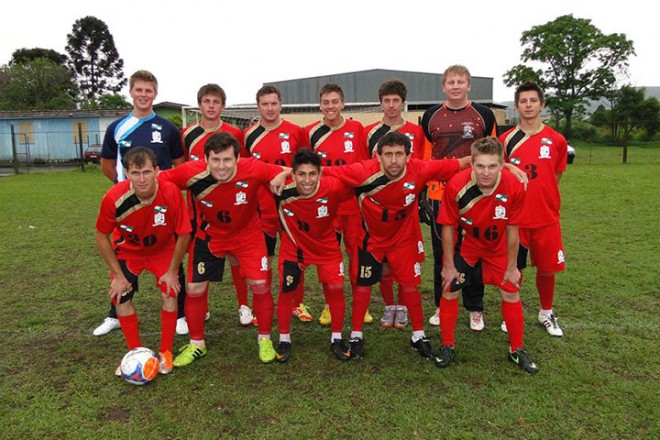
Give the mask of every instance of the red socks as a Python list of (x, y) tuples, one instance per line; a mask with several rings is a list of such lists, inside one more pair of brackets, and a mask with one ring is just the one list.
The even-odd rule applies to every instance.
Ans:
[(172, 352), (176, 326), (178, 312), (176, 311), (169, 312), (161, 309), (161, 340), (159, 352), (163, 352), (168, 351)]
[(136, 313), (132, 313), (134, 314), (123, 316), (118, 316), (119, 322), (120, 320), (121, 329), (123, 333), (129, 350), (142, 346), (141, 340), (139, 335), (138, 324), (138, 318)]
[(459, 309), (458, 298), (450, 300), (442, 296), (440, 302), (440, 324), (442, 345), (448, 345), (455, 346), (455, 330)]
[(523, 342), (524, 324), (524, 318), (522, 306), (522, 302), (519, 300), (516, 302), (508, 302), (502, 301), (501, 307), (503, 318), (506, 324), (510, 342), (511, 352), (519, 348), (524, 348)]

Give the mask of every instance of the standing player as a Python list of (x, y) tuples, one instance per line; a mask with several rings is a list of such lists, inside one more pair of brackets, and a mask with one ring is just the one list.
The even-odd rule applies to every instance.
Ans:
[[(156, 153), (158, 167), (162, 170), (168, 169), (185, 161), (184, 153), (180, 141), (178, 128), (169, 121), (155, 114), (153, 110), (153, 104), (158, 92), (158, 83), (156, 78), (152, 73), (145, 70), (138, 70), (129, 79), (130, 94), (133, 101), (133, 110), (125, 117), (111, 123), (106, 130), (101, 153), (101, 169), (105, 176), (114, 183), (126, 180), (122, 160), (123, 156), (129, 151), (131, 147), (142, 146), (147, 147)], [(114, 304), (111, 304), (109, 313), (102, 324), (93, 331), (94, 336), (100, 336), (120, 327)], [(177, 332), (181, 334), (187, 333), (187, 325), (183, 312), (185, 297), (185, 287), (183, 287), (178, 299), (179, 317), (177, 321)], [(186, 286), (182, 268), (179, 281), (181, 285)]]
[(230, 133), (213, 133), (206, 143), (205, 148), (206, 161), (189, 162), (161, 174), (161, 179), (175, 183), (180, 188), (189, 190), (193, 193), (198, 211), (198, 226), (192, 252), (188, 260), (188, 297), (186, 301), (186, 314), (190, 331), (190, 342), (174, 360), (174, 366), (181, 367), (189, 364), (207, 353), (204, 337), (204, 320), (208, 304), (208, 289), (210, 281), (221, 281), (225, 257), (232, 256), (238, 261), (243, 277), (247, 279), (253, 294), (254, 311), (258, 321), (258, 334), (259, 357), (264, 364), (275, 360), (275, 352), (270, 337), (274, 308), (270, 287), (267, 283), (268, 262), (266, 248), (263, 238), (263, 229), (258, 213), (258, 189), (280, 174), (288, 174), (282, 167), (265, 164), (250, 158), (239, 159), (240, 144)]
[[(341, 113), (345, 103), (344, 93), (341, 87), (336, 84), (329, 83), (322, 86), (319, 92), (320, 108), (324, 119), (306, 126), (304, 130), (309, 140), (311, 147), (320, 157), (324, 168), (354, 163), (369, 158), (364, 135), (364, 128), (360, 122), (344, 118)], [(357, 257), (357, 252), (361, 221), (359, 208), (355, 199), (344, 201), (340, 206), (335, 228), (341, 232), (349, 262), (349, 277), (353, 286), (358, 276), (355, 272)], [(330, 307), (326, 304), (319, 321), (323, 325), (329, 325), (331, 321)], [(366, 309), (364, 318), (369, 324), (373, 319)]]
[(370, 287), (381, 280), (383, 274), (390, 272), (400, 286), (400, 296), (408, 309), (413, 330), (411, 345), (423, 357), (433, 359), (434, 355), (429, 341), (424, 332), (424, 321), (421, 297), (418, 288), (421, 281), (421, 263), (424, 258), (423, 244), (418, 214), (417, 197), (428, 181), (433, 178), (447, 180), (468, 164), (470, 159), (434, 161), (422, 161), (410, 158), (410, 139), (399, 132), (390, 132), (382, 137), (378, 143), (376, 159), (345, 166), (324, 169), (324, 175), (338, 177), (341, 181), (355, 189), (364, 223), (361, 230), (357, 284), (354, 288), (353, 297), (352, 329), (350, 344), (351, 359), (359, 359), (363, 357), (364, 344), (362, 321), (370, 300)]
[[(190, 161), (205, 160), (204, 148), (207, 141), (212, 134), (222, 132), (231, 133), (242, 145), (243, 135), (241, 130), (221, 120), (221, 116), (226, 104), (226, 93), (218, 84), (206, 84), (199, 89), (197, 99), (202, 115), (200, 122), (188, 126), (181, 131), (181, 137)], [(230, 266), (237, 297), (239, 321), (244, 326), (249, 325), (254, 322), (253, 314), (248, 303), (248, 292), (246, 280), (241, 277), (238, 263), (230, 258)], [(188, 205), (191, 216), (191, 221), (195, 221), (196, 209), (192, 199), (192, 194), (189, 193)]]
[(279, 362), (285, 362), (289, 359), (291, 351), (290, 325), (292, 300), (305, 269), (312, 264), (316, 265), (319, 281), (322, 285), (324, 296), (332, 317), (331, 350), (340, 361), (348, 360), (350, 354), (342, 338), (345, 310), (345, 300), (343, 287), (344, 275), (343, 258), (333, 225), (340, 202), (355, 195), (352, 190), (334, 178), (321, 176), (321, 158), (310, 150), (303, 147), (293, 158), (293, 180), (286, 185), (281, 195), (276, 197), (277, 203), (277, 210), (281, 224), (281, 241), (278, 263), (280, 278), (280, 292), (277, 309), (280, 340), (277, 350), (277, 358)]
[[(190, 239), (191, 227), (186, 215), (184, 202), (180, 190), (172, 184), (157, 181), (158, 168), (156, 155), (147, 147), (132, 147), (124, 157), (126, 180), (112, 187), (103, 198), (96, 224), (96, 243), (111, 272), (110, 299), (116, 306), (118, 319), (129, 350), (142, 346), (138, 328), (138, 318), (131, 299), (138, 288), (138, 277), (144, 269), (155, 275), (162, 294), (161, 325), (161, 342), (159, 351), (160, 373), (166, 374), (172, 371), (172, 349), (177, 317), (177, 294), (181, 288), (178, 278), (178, 271)], [(115, 240), (111, 240), (111, 234), (116, 231)]]
[[(458, 313), (458, 289), (472, 283), (498, 286), (502, 299), (501, 307), (504, 320), (510, 328), (509, 338), (510, 342), (509, 359), (529, 373), (535, 373), (539, 370), (523, 348), (524, 318), (519, 294), (521, 275), (517, 268), (517, 261), (519, 242), (518, 229), (522, 216), (522, 211), (525, 195), (522, 183), (503, 167), (503, 152), (501, 144), (493, 137), (488, 137), (472, 143), (472, 169), (463, 171), (451, 179), (445, 189), (438, 221), (442, 225), (443, 263), (443, 291), (440, 303), (442, 347), (436, 358), (436, 366), (443, 368), (448, 367), (455, 358), (454, 332)], [(464, 231), (463, 242), (455, 255), (457, 231), (459, 227)]]
[[(265, 85), (257, 91), (256, 97), (259, 114), (259, 121), (244, 131), (245, 141), (245, 149), (241, 150), (241, 156), (252, 157), (263, 162), (291, 167), (293, 157), (305, 141), (305, 135), (300, 127), (281, 118), (281, 94), (278, 88), (272, 85)], [(259, 197), (259, 207), (267, 248), (270, 266), (275, 249), (278, 225), (278, 220), (273, 195), (267, 188), (261, 187)], [(292, 313), (302, 321), (307, 322), (313, 319), (307, 307), (303, 303), (302, 294), (304, 287), (302, 280), (299, 284), (294, 303), (292, 307)], [(269, 280), (272, 280), (272, 272), (269, 268)]]
[[(543, 124), (541, 120), (541, 112), (544, 107), (544, 93), (536, 83), (524, 83), (515, 91), (515, 104), (520, 116), (520, 122), (518, 126), (503, 134), (500, 139), (505, 149), (506, 160), (527, 173), (529, 179), (528, 194), (520, 226), (520, 238), (523, 252), (520, 260), (526, 265), (527, 252), (531, 253), (531, 264), (537, 268), (536, 285), (539, 294), (541, 306), (538, 317), (540, 323), (550, 335), (557, 337), (563, 336), (563, 331), (558, 325), (553, 309), (553, 301), (555, 290), (555, 273), (564, 270), (565, 262), (560, 223), (560, 199), (559, 182), (567, 163), (567, 142), (561, 134)], [(507, 326), (503, 324), (502, 329), (506, 330)]]
[[(402, 115), (405, 105), (407, 94), (406, 84), (397, 79), (391, 79), (381, 84), (378, 93), (381, 106), (383, 110), (383, 119), (365, 127), (366, 140), (371, 157), (375, 157), (377, 153), (376, 148), (379, 140), (387, 133), (397, 131), (407, 136), (411, 143), (411, 158), (422, 159), (422, 149), (424, 137), (421, 127), (404, 119)], [(394, 300), (393, 283), (391, 274), (384, 274), (380, 286), (381, 294), (385, 304), (385, 310), (380, 324), (385, 328), (394, 327), (400, 330), (407, 325), (408, 319), (407, 307), (403, 304), (396, 304)]]
[[(468, 100), (468, 94), (471, 88), (471, 76), (469, 70), (461, 65), (454, 65), (447, 68), (442, 75), (442, 87), (447, 99), (445, 103), (431, 107), (423, 114), (421, 125), (430, 144), (424, 154), (425, 159), (460, 158), (470, 156), (470, 146), (473, 142), (486, 136), (497, 136), (495, 116), (489, 108)], [(441, 225), (435, 222), (431, 224), (431, 234), (434, 262), (434, 290), (436, 313), (428, 320), (431, 325), (439, 325), (439, 307), (442, 290), (442, 256)], [(483, 285), (471, 285), (463, 288), (463, 303), (470, 315), (470, 328), (474, 331), (481, 331), (485, 327), (482, 314), (484, 289)], [(437, 219), (441, 201), (443, 184), (437, 181), (429, 182), (427, 194), (433, 209), (433, 219)]]

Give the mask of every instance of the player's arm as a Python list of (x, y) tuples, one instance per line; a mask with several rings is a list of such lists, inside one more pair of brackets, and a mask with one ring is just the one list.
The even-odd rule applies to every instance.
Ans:
[(455, 280), (457, 280), (459, 275), (454, 263), (454, 240), (455, 228), (451, 225), (442, 225), (441, 237), (443, 253), (442, 270), (441, 269), (442, 285), (443, 291), (449, 291), (451, 283)]
[(100, 163), (102, 172), (111, 182), (115, 183), (117, 180), (116, 161), (118, 146), (113, 136), (113, 131), (115, 130), (108, 129), (105, 134), (102, 146), (101, 157)]
[(365, 172), (365, 163), (370, 162), (369, 161), (362, 161), (347, 165), (334, 166), (322, 167), (322, 176), (335, 177), (345, 185), (354, 188), (356, 188), (362, 185)]
[(269, 183), (270, 189), (273, 193), (280, 196), (285, 185), (286, 180), (291, 174), (293, 168), (286, 167), (282, 167), (283, 171), (278, 174), (272, 179), (271, 179)]
[(110, 287), (109, 294), (110, 298), (113, 303), (117, 303), (123, 292), (128, 292), (132, 290), (132, 286), (123, 273), (113, 248), (112, 247), (110, 235), (96, 229), (96, 240), (97, 246), (102, 256), (110, 270), (113, 276)]
[(186, 163), (186, 157), (185, 155), (176, 159), (172, 159), (172, 163), (174, 167), (175, 167), (184, 163), (185, 161)]
[(509, 282), (519, 288), (520, 276), (517, 266), (517, 262), (519, 246), (519, 229), (518, 225), (507, 225), (506, 230), (507, 235), (506, 239), (507, 247), (507, 267), (502, 284)]
[(101, 158), (101, 171), (111, 182), (115, 183), (117, 179), (116, 166), (116, 160), (114, 159)]
[(181, 286), (178, 280), (178, 270), (186, 253), (190, 239), (191, 234), (189, 233), (183, 235), (179, 235), (177, 238), (174, 251), (170, 263), (169, 267), (167, 272), (159, 278), (158, 282), (159, 284), (166, 283), (167, 291), (174, 299), (180, 291)]

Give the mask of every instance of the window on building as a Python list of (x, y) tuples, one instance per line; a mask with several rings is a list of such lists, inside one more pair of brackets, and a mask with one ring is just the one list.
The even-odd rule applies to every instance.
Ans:
[(33, 128), (33, 124), (30, 120), (25, 122), (19, 122), (18, 127), (18, 142), (21, 144), (29, 144), (34, 145), (35, 141), (34, 133)]

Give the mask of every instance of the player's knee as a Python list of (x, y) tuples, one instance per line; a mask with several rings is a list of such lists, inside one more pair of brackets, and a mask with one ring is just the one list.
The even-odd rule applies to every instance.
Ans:
[(443, 291), (442, 296), (444, 298), (447, 300), (456, 300), (458, 297), (458, 290), (454, 291)]
[(269, 287), (266, 282), (265, 280), (249, 280), (250, 287), (254, 295), (260, 295), (269, 293)]
[(503, 301), (507, 302), (512, 303), (518, 302), (520, 299), (519, 292), (508, 292), (502, 289), (500, 289), (500, 291)]

